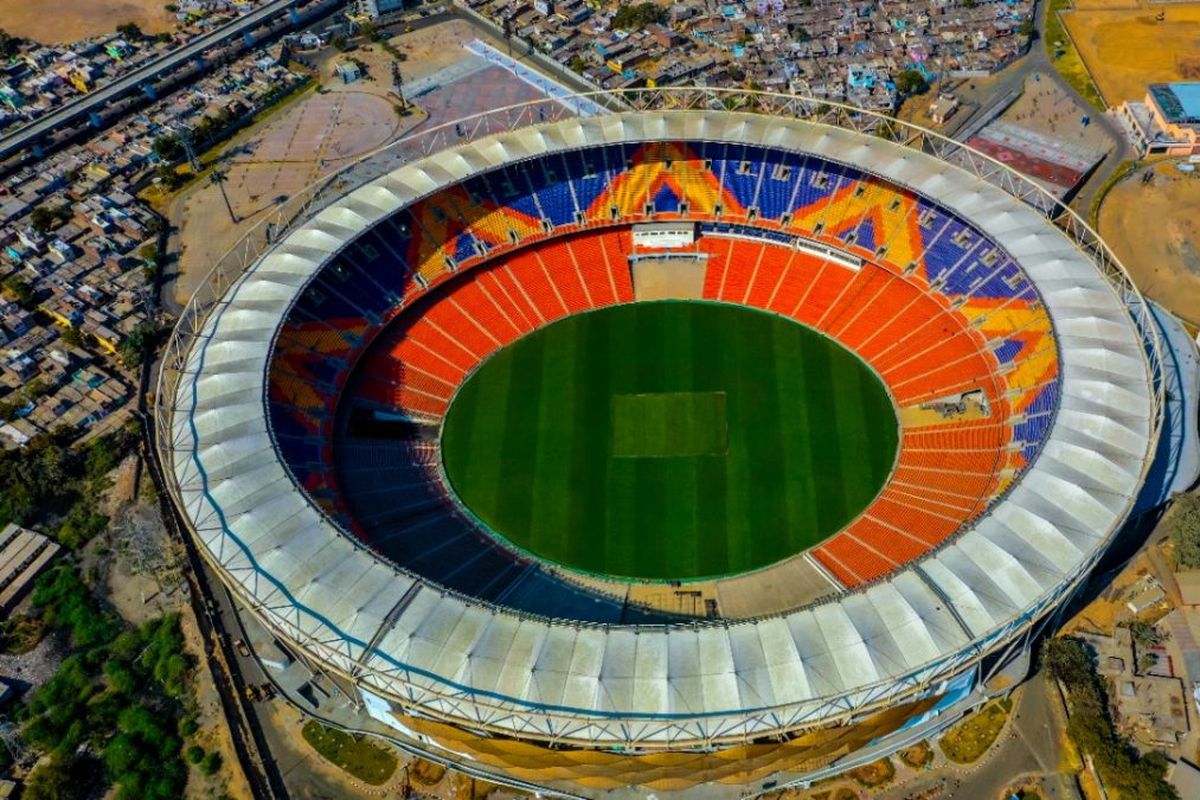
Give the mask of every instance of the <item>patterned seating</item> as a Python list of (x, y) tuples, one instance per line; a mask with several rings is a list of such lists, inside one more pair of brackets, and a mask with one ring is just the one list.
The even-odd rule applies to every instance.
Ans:
[[(897, 466), (885, 491), (841, 533), (812, 550), (811, 557), (847, 587), (871, 581), (935, 547), (988, 507), (1034, 456), (1053, 421), (1058, 400), (1057, 355), (1050, 322), (1031, 282), (1008, 255), (959, 216), (852, 167), (766, 148), (705, 142), (658, 142), (641, 146), (618, 144), (560, 153), (469, 179), (397, 211), (336, 254), (300, 297), (280, 332), (272, 362), (269, 401), (277, 445), (299, 483), (352, 530), (370, 529), (372, 537), (396, 535), (408, 526), (439, 537), (441, 557), (476, 558), (477, 542), (438, 497), (438, 487), (418, 481), (436, 458), (435, 444), (407, 450), (416, 471), (392, 476), (406, 487), (389, 507), (387, 482), (376, 476), (338, 472), (329, 443), (343, 408), (420, 426), (439, 421), (459, 384), (482, 360), (518, 337), (568, 315), (633, 300), (630, 224), (646, 218), (689, 218), (702, 223), (696, 249), (707, 256), (703, 298), (758, 307), (819, 329), (859, 354), (882, 377), (899, 407), (909, 407), (976, 389), (985, 396), (990, 417), (904, 427)], [(536, 575), (496, 564), (511, 580), (505, 592), (541, 585)], [(833, 247), (862, 260), (862, 268), (821, 256), (821, 246)], [(340, 497), (339, 479), (364, 503), (351, 516)]]

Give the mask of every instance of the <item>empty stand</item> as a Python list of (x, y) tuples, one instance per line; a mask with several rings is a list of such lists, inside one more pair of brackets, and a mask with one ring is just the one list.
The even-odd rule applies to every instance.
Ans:
[[(957, 215), (852, 167), (809, 156), (751, 146), (714, 143), (658, 142), (646, 145), (619, 144), (555, 154), (471, 178), (401, 209), (334, 255), (297, 301), (278, 337), (271, 367), (268, 399), (276, 443), (300, 484), (351, 528), (369, 530), (372, 541), (417, 535), (438, 545), (404, 556), (425, 568), (443, 562), (494, 568), (494, 597), (533, 595), (555, 581), (532, 567), (482, 556), (473, 527), (453, 508), (436, 476), (437, 444), (410, 438), (404, 445), (355, 436), (334, 460), (334, 420), (356, 412), (434, 429), (462, 381), (488, 356), (525, 334), (572, 314), (632, 301), (630, 222), (656, 215), (696, 219), (702, 232), (696, 246), (706, 257), (703, 299), (753, 306), (819, 329), (857, 353), (882, 377), (898, 406), (907, 407), (973, 390), (982, 391), (991, 416), (905, 428), (893, 479), (860, 517), (810, 555), (847, 587), (871, 581), (935, 547), (988, 507), (1035, 456), (1058, 404), (1057, 356), (1052, 330), (1033, 284), (1010, 256)], [(823, 257), (816, 241), (855, 254), (858, 260)], [(355, 498), (353, 510), (341, 503), (342, 490)]]

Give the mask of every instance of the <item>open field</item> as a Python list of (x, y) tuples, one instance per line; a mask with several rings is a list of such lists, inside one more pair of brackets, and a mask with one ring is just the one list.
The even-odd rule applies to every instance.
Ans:
[[(522, 339), (492, 357), (461, 389), (444, 422), (443, 451), (447, 473), (462, 501), (487, 524), (519, 546), (561, 564), (593, 573), (655, 579), (688, 579), (739, 572), (768, 565), (812, 546), (841, 528), (872, 499), (890, 471), (897, 444), (897, 419), (881, 383), (855, 356), (814, 331), (780, 317), (726, 305), (669, 301), (626, 305), (568, 318)], [(640, 450), (627, 438), (634, 427), (642, 429)]]
[(367, 738), (352, 736), (337, 729), (326, 727), (315, 721), (310, 721), (302, 728), (302, 736), (320, 755), (343, 769), (359, 780), (373, 786), (382, 785), (390, 779), (399, 764), (396, 757)]
[(1092, 105), (1101, 110), (1105, 109), (1105, 104), (1080, 54), (1076, 49), (1064, 26), (1064, 18), (1070, 14), (1059, 15), (1071, 8), (1071, 0), (1050, 0), (1046, 13), (1044, 30), (1041, 38), (1053, 65), (1070, 85)]
[(420, 121), (420, 116), (398, 117), (393, 102), (381, 94), (355, 89), (369, 85), (362, 82), (325, 92), (306, 90), (292, 103), (269, 112), (269, 119), (236, 136), (220, 157), (227, 178), (224, 187), (239, 222), (231, 221), (218, 188), (203, 177), (179, 194), (168, 214), (180, 228), (181, 268), (175, 287), (176, 301), (185, 304), (215, 262), (270, 211), (282, 201), (362, 155), (390, 141)]
[(940, 739), (939, 744), (942, 751), (951, 761), (961, 764), (971, 763), (982, 757), (1001, 732), (1012, 708), (1013, 703), (1011, 699), (1006, 698), (994, 701), (971, 713), (961, 722), (952, 728)]
[(1165, 162), (1147, 168), (1154, 176), (1150, 183), (1142, 183), (1143, 170), (1135, 172), (1110, 190), (1099, 210), (1099, 231), (1121, 260), (1143, 292), (1186, 320), (1195, 323), (1200, 317), (1200, 178), (1180, 173), (1171, 162)]
[(146, 33), (157, 33), (169, 30), (174, 26), (174, 17), (166, 12), (162, 0), (67, 0), (61, 4), (56, 3), (49, 7), (44, 3), (27, 0), (0, 0), (0, 27), (11, 34), (48, 44), (69, 42), (91, 36), (113, 32), (118, 25), (128, 22), (136, 22)]
[(406, 88), (429, 82), (433, 88), (413, 101), (416, 108), (408, 117), (397, 116), (390, 74), (391, 56), (377, 44), (362, 44), (352, 56), (366, 65), (368, 77), (347, 85), (333, 76), (334, 64), (346, 57), (331, 47), (312, 57), (321, 82), (319, 91), (305, 90), (264, 115), (266, 119), (239, 133), (213, 157), (228, 171), (224, 187), (239, 219), (231, 222), (218, 189), (204, 177), (164, 201), (162, 211), (179, 229), (177, 244), (181, 255), (171, 291), (178, 306), (186, 303), (214, 264), (282, 199), (354, 161), (359, 156), (422, 126), (429, 127), (471, 113), (539, 97), (537, 90), (497, 66), (472, 72), (471, 65), (482, 60), (463, 49), (462, 44), (478, 37), (477, 31), (462, 20), (452, 20), (391, 38), (391, 43), (407, 55), (401, 66)]
[[(1200, 71), (1200, 3), (1143, 4), (1136, 8), (1113, 8), (1098, 6), (1096, 0), (1089, 0), (1077, 10), (1064, 14), (1063, 18), (1076, 44), (1079, 54), (1107, 103), (1114, 106), (1126, 100), (1139, 100), (1146, 94), (1146, 83), (1189, 79), (1183, 68), (1190, 61), (1194, 70)], [(1165, 21), (1157, 22), (1154, 16), (1165, 11)]]

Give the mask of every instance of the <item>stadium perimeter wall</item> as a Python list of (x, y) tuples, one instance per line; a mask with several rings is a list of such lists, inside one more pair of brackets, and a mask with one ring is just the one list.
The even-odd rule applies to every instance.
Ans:
[[(1013, 636), (1028, 628), (1033, 621), (1033, 617), (1038, 615), (1046, 609), (1054, 607), (1069, 591), (1073, 584), (1085, 575), (1093, 560), (1083, 564), (1074, 582), (1065, 583), (1060, 587), (1061, 591), (1047, 598), (1045, 603), (1039, 605), (1035, 611), (1014, 620), (1009, 631), (1009, 635), (1001, 638), (1011, 640)], [(235, 580), (236, 587), (243, 596), (243, 600), (248, 600), (252, 607), (257, 607), (260, 611), (264, 609), (260, 602), (252, 592), (247, 592), (248, 587), (244, 583)], [(282, 629), (275, 623), (272, 627), (282, 632), (293, 641), (297, 640), (298, 629), (290, 629), (286, 626)], [(197, 308), (190, 322), (194, 324), (203, 322), (204, 318), (203, 309)], [(355, 674), (358, 670), (341, 670), (344, 674), (351, 675)], [(227, 573), (228, 565), (218, 561), (221, 569)], [(911, 713), (916, 714), (923, 713), (924, 709), (918, 710), (914, 707)], [(170, 427), (159, 428), (160, 437), (166, 429), (170, 431)], [(829, 717), (830, 722), (836, 721), (837, 717)], [(1077, 225), (1082, 223), (1075, 221), (1070, 224)], [(186, 349), (179, 354), (186, 355)], [(303, 642), (303, 634), (298, 638)], [(167, 396), (160, 393), (160, 398)], [(177, 501), (181, 499), (177, 493)], [(320, 661), (319, 654), (314, 651)], [(173, 446), (167, 449), (173, 451)]]

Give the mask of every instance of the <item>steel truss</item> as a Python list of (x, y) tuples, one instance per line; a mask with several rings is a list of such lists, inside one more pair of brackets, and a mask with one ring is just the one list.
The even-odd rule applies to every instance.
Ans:
[[(384, 664), (371, 649), (349, 641), (337, 631), (304, 613), (266, 583), (253, 567), (228, 565), (218, 519), (193, 519), (187, 512), (194, 495), (170, 480), (170, 494), (195, 536), (206, 546), (197, 549), (226, 579), (232, 591), (269, 629), (305, 652), (306, 658), (348, 681), (416, 713), (487, 732), (583, 747), (620, 742), (631, 749), (702, 748), (788, 737), (809, 728), (849, 724), (870, 713), (920, 696), (938, 682), (977, 665), (985, 656), (1024, 640), (1034, 623), (1059, 606), (1087, 576), (1105, 548), (1098, 548), (1083, 566), (1019, 618), (959, 652), (903, 678), (885, 681), (849, 694), (817, 699), (793, 707), (765, 709), (721, 717), (673, 719), (570, 714), (455, 690), (418, 672)], [(1038, 185), (994, 159), (935, 132), (872, 111), (785, 94), (716, 88), (666, 88), (584, 93), (580, 96), (611, 106), (623, 103), (638, 111), (721, 110), (786, 117), (878, 137), (953, 164), (1032, 206), (1059, 228), (1117, 291), (1152, 354), (1152, 442), (1140, 476), (1144, 480), (1162, 424), (1164, 405), (1161, 342), (1149, 308), (1120, 262), (1085, 220)], [(292, 197), (249, 231), (214, 267), (184, 310), (165, 348), (157, 377), (154, 415), (156, 454), (166, 475), (173, 479), (192, 451), (173, 439), (177, 394), (182, 383), (198, 377), (188, 364), (193, 345), (204, 340), (207, 321), (229, 304), (228, 292), (272, 245), (339, 196), (400, 165), (461, 143), (563, 117), (562, 107), (543, 99), (490, 111), (413, 134), (370, 153)]]

